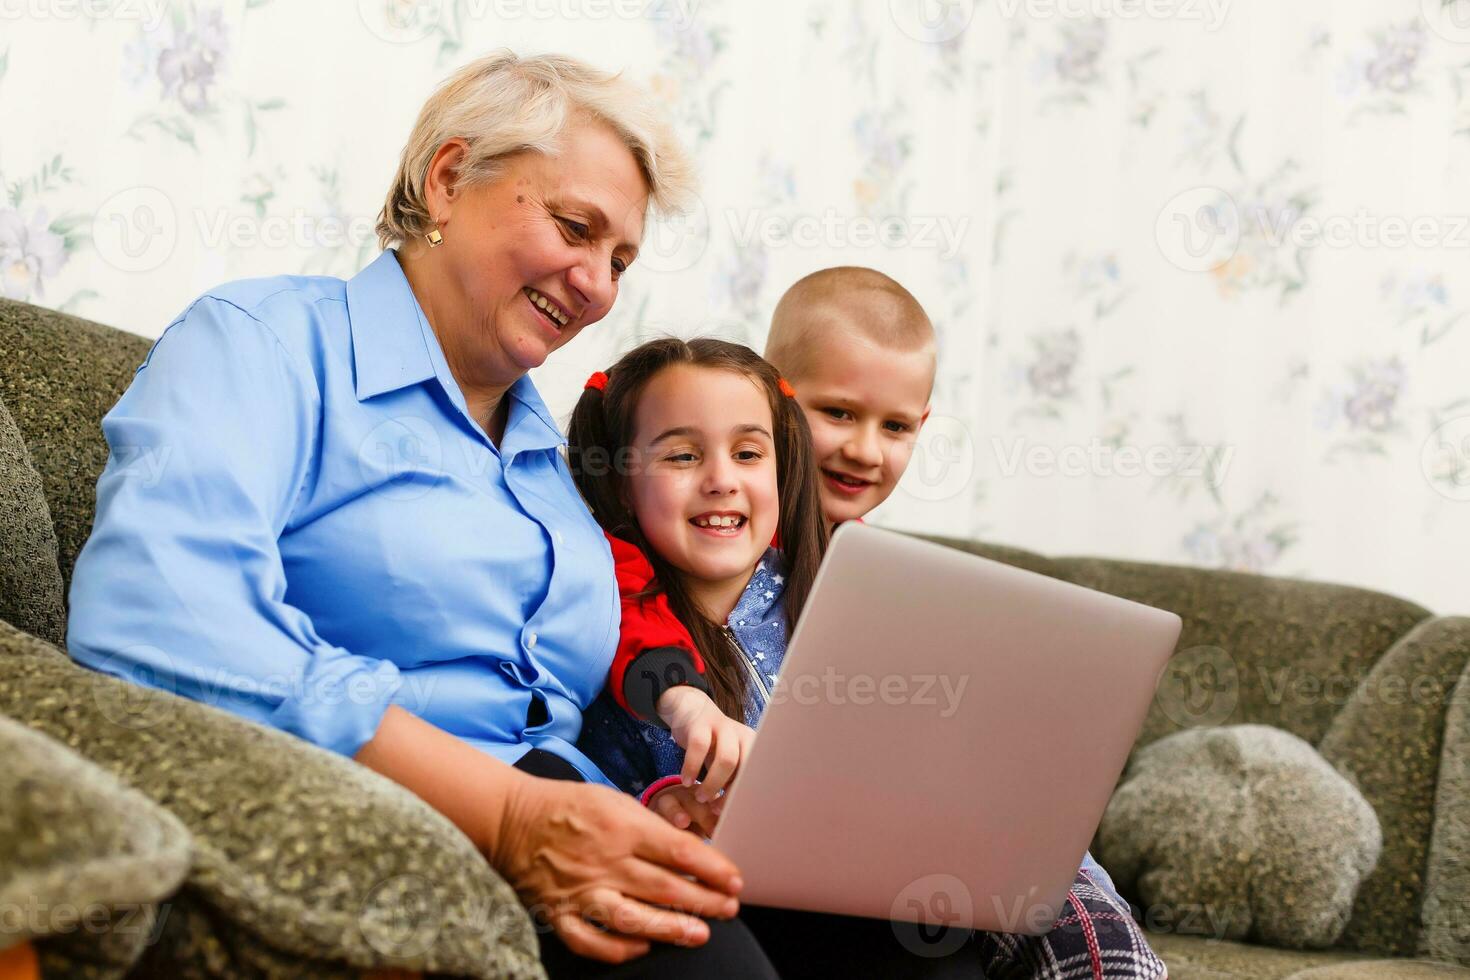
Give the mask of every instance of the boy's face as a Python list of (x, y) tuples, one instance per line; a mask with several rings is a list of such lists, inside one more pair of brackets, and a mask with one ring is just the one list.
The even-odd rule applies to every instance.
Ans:
[(825, 517), (833, 524), (862, 517), (889, 497), (910, 461), (917, 432), (926, 413), (933, 382), (933, 356), (928, 351), (899, 351), (862, 340), (828, 333), (823, 349), (815, 354), (810, 369), (799, 379), (791, 379), (811, 430)]

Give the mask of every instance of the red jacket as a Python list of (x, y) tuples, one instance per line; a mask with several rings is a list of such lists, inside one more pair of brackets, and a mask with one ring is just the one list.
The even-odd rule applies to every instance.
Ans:
[[(672, 611), (666, 594), (659, 590), (651, 595), (645, 595), (655, 583), (654, 568), (642, 552), (631, 543), (607, 534), (614, 561), (621, 603), (620, 637), (610, 673), (609, 688), (616, 702), (634, 716), (663, 727), (655, 709), (659, 696), (670, 687), (690, 683), (709, 694), (704, 663), (688, 630)], [(779, 547), (775, 537), (771, 545)]]
[(670, 687), (680, 684), (691, 684), (709, 693), (704, 676), (704, 663), (687, 629), (672, 611), (666, 594), (659, 590), (652, 595), (645, 595), (655, 583), (654, 571), (649, 561), (635, 545), (609, 534), (607, 538), (612, 551), (621, 604), (620, 636), (609, 679), (609, 688), (615, 700), (626, 710), (650, 723), (663, 725), (654, 708), (659, 696)]

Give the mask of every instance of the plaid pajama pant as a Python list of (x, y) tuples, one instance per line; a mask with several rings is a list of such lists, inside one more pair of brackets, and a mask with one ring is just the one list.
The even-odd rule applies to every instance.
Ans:
[(974, 938), (979, 944), (984, 975), (989, 980), (1164, 980), (1168, 970), (1147, 943), (1128, 906), (1083, 867), (1069, 893), (1062, 912), (1050, 932), (1040, 936), (999, 933), (976, 933)]

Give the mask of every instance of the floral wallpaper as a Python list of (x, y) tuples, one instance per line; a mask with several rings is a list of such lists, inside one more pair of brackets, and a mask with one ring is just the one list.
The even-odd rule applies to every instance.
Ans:
[(713, 332), (760, 347), (774, 302), (795, 278), (832, 263), (873, 265), (906, 283), (932, 314), (942, 347), (932, 416), (900, 492), (874, 516), (877, 524), (985, 538), (1057, 554), (1087, 553), (1336, 580), (1394, 592), (1450, 614), (1470, 606), (1470, 0), (1388, 0), (1374, 4), (1248, 0), (891, 0), (859, 4), (835, 0), (376, 0), (310, 5), (274, 0), (24, 0), (0, 14), (0, 293), (155, 336), (197, 293), (223, 279), (278, 274), (349, 276), (378, 254), (371, 227), (418, 106), (448, 70), (493, 47), (567, 52), (642, 79), (667, 106), (702, 166), (702, 194), (691, 214), (654, 226), (613, 314), (536, 373), (554, 410), (568, 411), (584, 376), (648, 335)]

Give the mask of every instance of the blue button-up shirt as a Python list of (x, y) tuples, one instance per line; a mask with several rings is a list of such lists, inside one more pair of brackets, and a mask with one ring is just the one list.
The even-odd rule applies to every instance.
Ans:
[(575, 747), (583, 712), (604, 685), (614, 652), (620, 613), (609, 546), (577, 493), (560, 450), (565, 440), (527, 376), (510, 387), (507, 425), (498, 447), (475, 422), (393, 252), (387, 251), (349, 282), (329, 277), (281, 277), (233, 282), (206, 293), (163, 333), (102, 427), (112, 453), (99, 481), (94, 529), (77, 561), (70, 595), (69, 648), (74, 659), (90, 667), (208, 702), (350, 756), (372, 738), (389, 704), (401, 706), (509, 763), (536, 746), (565, 757), (592, 781), (606, 780)]

